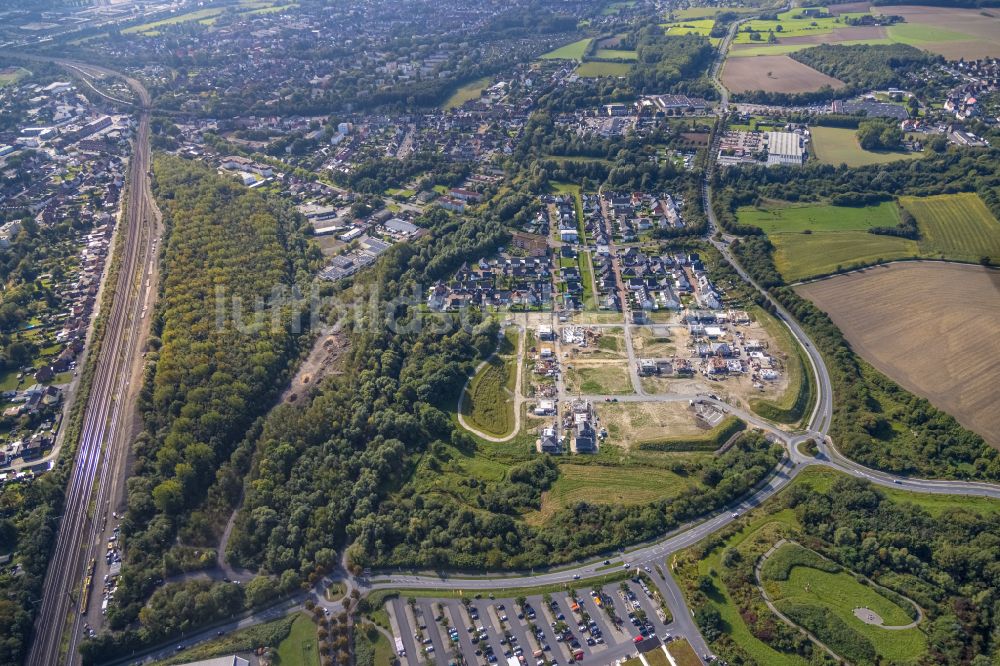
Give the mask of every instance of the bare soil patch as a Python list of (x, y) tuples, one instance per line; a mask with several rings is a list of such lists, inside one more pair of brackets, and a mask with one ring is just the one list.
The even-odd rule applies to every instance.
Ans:
[(281, 396), (281, 402), (292, 403), (302, 397), (325, 377), (335, 373), (338, 362), (348, 347), (348, 337), (342, 332), (322, 333), (316, 340), (308, 356), (298, 369), (292, 380)]
[(839, 276), (797, 287), (797, 291), (828, 313), (860, 355), (886, 375), (955, 417), (962, 425), (980, 434), (990, 444), (1000, 449), (1000, 393), (996, 389), (1000, 373), (1000, 272), (978, 266), (929, 262), (905, 262)]
[(844, 87), (844, 83), (837, 79), (826, 75), (785, 55), (733, 58), (727, 59), (722, 75), (723, 83), (733, 92), (743, 92), (757, 90), (772, 92), (792, 93), (816, 91), (826, 85), (836, 88)]
[(696, 436), (711, 429), (712, 425), (697, 417), (696, 413), (684, 402), (629, 402), (627, 403), (598, 403), (596, 408), (602, 426), (607, 428), (610, 441), (627, 449), (640, 442), (671, 437)]

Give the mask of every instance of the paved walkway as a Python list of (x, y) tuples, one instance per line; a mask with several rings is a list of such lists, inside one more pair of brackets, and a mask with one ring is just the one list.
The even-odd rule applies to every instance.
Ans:
[(458, 423), (466, 430), (487, 441), (498, 443), (507, 442), (517, 436), (521, 429), (521, 417), (522, 407), (525, 401), (522, 390), (522, 377), (526, 331), (524, 326), (518, 324), (519, 341), (516, 356), (516, 368), (515, 387), (513, 396), (514, 424), (511, 433), (505, 436), (497, 436), (486, 433), (472, 426), (465, 418), (462, 407), (466, 392), (474, 378), (485, 366), (498, 356), (497, 352), (477, 366), (473, 374), (467, 380), (460, 394), (457, 409)]

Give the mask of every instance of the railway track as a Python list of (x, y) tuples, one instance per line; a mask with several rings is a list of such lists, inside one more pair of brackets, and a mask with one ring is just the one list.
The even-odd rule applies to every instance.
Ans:
[[(157, 225), (148, 175), (150, 164), (148, 94), (137, 82), (130, 81), (143, 103), (133, 153), (129, 166), (127, 210), (118, 233), (126, 234), (119, 248), (122, 254), (115, 288), (88, 398), (78, 447), (65, 499), (63, 514), (43, 590), (42, 602), (27, 663), (31, 666), (79, 663), (77, 648), (81, 635), (82, 615), (88, 611), (78, 605), (85, 595), (75, 587), (83, 581), (85, 563), (103, 555), (100, 548), (112, 497), (124, 481), (123, 472), (127, 444), (122, 427), (128, 423), (133, 405), (127, 400), (142, 331), (140, 323), (150, 302), (150, 283), (145, 277), (145, 269), (154, 259)], [(91, 606), (99, 595), (91, 594), (89, 600)], [(70, 628), (69, 640), (65, 640), (67, 624)]]

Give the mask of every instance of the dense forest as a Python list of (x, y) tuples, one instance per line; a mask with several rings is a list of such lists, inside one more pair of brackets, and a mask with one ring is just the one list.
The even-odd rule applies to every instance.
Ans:
[(915, 69), (941, 59), (926, 52), (905, 44), (873, 45), (860, 44), (856, 45), (824, 44), (794, 52), (789, 57), (842, 81), (855, 89), (880, 90), (903, 84), (907, 74)]
[[(389, 298), (446, 276), (465, 260), (487, 254), (509, 238), (494, 218), (457, 219), (438, 209), (419, 220), (432, 234), (421, 244), (400, 244), (390, 249), (372, 272), (363, 276), (342, 295), (345, 300), (376, 298), (380, 306), (369, 311), (364, 322), (354, 322), (350, 343), (349, 372), (328, 381), (306, 405), (282, 406), (272, 412), (259, 440), (245, 499), (230, 544), (230, 558), (242, 566), (259, 566), (274, 573), (291, 567), (307, 576), (317, 564), (329, 567), (351, 524), (374, 514), (385, 492), (402, 482), (406, 460), (451, 438), (453, 426), (445, 410), (477, 360), (493, 352), (497, 331), (495, 323), (472, 321), (464, 328), (449, 322), (425, 327), (401, 306), (390, 306)], [(384, 326), (379, 314), (399, 307), (395, 328)]]
[[(637, 42), (637, 61), (629, 75), (629, 83), (636, 94), (654, 94), (668, 92), (689, 92), (706, 96), (714, 96), (710, 89), (697, 84), (705, 80), (704, 73), (717, 54), (707, 38), (699, 35), (681, 35), (667, 36), (658, 24), (644, 26), (639, 32)], [(677, 87), (684, 81), (684, 88)]]
[(789, 57), (845, 83), (845, 87), (835, 89), (827, 85), (815, 91), (796, 93), (753, 91), (735, 94), (735, 98), (758, 103), (804, 105), (837, 98), (842, 99), (873, 90), (883, 90), (890, 87), (904, 86), (911, 90), (916, 84), (910, 75), (927, 65), (939, 60), (939, 57), (905, 44), (866, 45), (823, 44), (789, 53)]
[[(286, 204), (252, 191), (200, 164), (162, 155), (155, 160), (155, 192), (166, 223), (161, 289), (147, 361), (146, 377), (139, 401), (146, 428), (133, 445), (134, 467), (128, 483), (128, 509), (122, 525), (126, 559), (116, 601), (108, 613), (111, 626), (120, 629), (137, 618), (156, 581), (165, 575), (166, 556), (182, 525), (192, 534), (211, 528), (187, 524), (190, 513), (203, 502), (221, 463), (227, 459), (256, 416), (266, 409), (298, 351), (296, 325), (301, 306), (290, 295), (293, 286), (305, 284), (311, 275), (310, 250), (301, 229), (306, 222)], [(145, 625), (152, 638), (162, 634), (161, 628)]]

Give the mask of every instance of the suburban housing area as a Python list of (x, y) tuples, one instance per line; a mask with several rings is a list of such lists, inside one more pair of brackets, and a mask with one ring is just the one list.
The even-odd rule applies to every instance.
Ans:
[(920, 5), (757, 0), (534, 0), (527, 2), (256, 0), (9, 0), (0, 7), (0, 590), (0, 664), (264, 666), (633, 666), (878, 664), (984, 666), (1000, 659), (995, 595), (1000, 513), (1000, 297), (1000, 7), (995, 0), (927, 0)]

